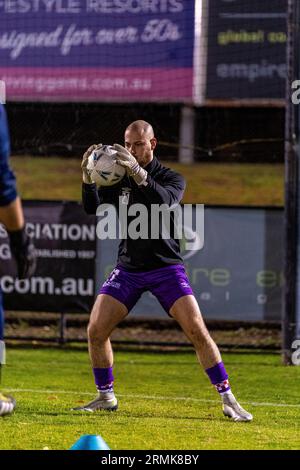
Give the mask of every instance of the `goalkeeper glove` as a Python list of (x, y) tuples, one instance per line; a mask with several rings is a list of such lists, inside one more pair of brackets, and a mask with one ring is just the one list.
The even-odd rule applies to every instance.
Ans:
[(25, 230), (25, 226), (20, 230), (8, 232), (9, 237), (10, 241), (11, 251), (17, 262), (18, 278), (23, 279), (32, 276), (36, 268), (36, 258), (34, 246), (31, 240), (28, 236)]
[(100, 144), (95, 144), (89, 147), (85, 153), (84, 154), (82, 160), (81, 167), (83, 175), (83, 182), (86, 184), (93, 184), (93, 181), (92, 181), (88, 170), (87, 169), (88, 159), (94, 150), (97, 150), (101, 148), (102, 146), (101, 142)]
[(142, 168), (139, 164), (136, 159), (127, 149), (122, 146), (118, 144), (114, 144), (114, 148), (117, 152), (117, 164), (118, 164), (126, 168), (128, 175), (132, 177), (137, 184), (137, 185), (141, 185), (148, 186), (147, 178), (148, 174), (147, 171)]

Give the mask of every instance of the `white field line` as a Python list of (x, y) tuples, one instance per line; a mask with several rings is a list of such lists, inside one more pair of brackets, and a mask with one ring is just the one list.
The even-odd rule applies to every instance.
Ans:
[[(181, 397), (158, 396), (127, 394), (116, 394), (120, 397), (132, 398), (137, 399), (159, 400), (178, 401), (189, 401), (201, 403), (213, 403), (217, 404), (216, 400), (200, 398)], [(25, 393), (48, 394), (61, 394), (78, 395), (95, 396), (95, 393), (88, 392), (72, 391), (64, 390), (30, 389), (6, 388), (5, 391), (10, 392)], [(263, 402), (241, 401), (240, 403), (254, 406), (269, 407), (297, 408), (300, 408), (300, 404), (296, 404), (276, 403)]]

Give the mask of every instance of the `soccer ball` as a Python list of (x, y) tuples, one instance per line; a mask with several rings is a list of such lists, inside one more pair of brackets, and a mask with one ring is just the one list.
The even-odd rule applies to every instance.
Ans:
[(121, 166), (116, 163), (116, 151), (113, 146), (108, 145), (104, 145), (99, 149), (97, 149), (92, 152), (88, 159), (88, 162), (86, 168), (90, 176), (91, 180), (99, 186), (110, 186), (115, 184), (119, 182), (124, 176), (126, 172), (125, 168)]

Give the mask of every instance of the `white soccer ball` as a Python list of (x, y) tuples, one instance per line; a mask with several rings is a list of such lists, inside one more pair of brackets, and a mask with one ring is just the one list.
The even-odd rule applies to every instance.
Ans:
[(116, 163), (116, 151), (113, 146), (109, 145), (104, 145), (99, 149), (97, 149), (92, 152), (88, 159), (87, 167), (86, 168), (90, 176), (92, 181), (98, 185), (96, 186), (110, 186), (115, 184), (119, 182), (124, 177), (126, 172), (125, 168), (121, 166)]

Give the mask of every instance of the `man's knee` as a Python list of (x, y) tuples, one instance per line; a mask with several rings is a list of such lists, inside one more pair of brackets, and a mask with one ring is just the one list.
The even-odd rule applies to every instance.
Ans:
[(105, 342), (108, 338), (109, 336), (104, 330), (101, 326), (94, 322), (90, 321), (87, 328), (87, 334), (89, 342), (94, 343), (94, 342), (99, 343)]
[(184, 330), (187, 335), (195, 347), (201, 348), (205, 348), (210, 342), (211, 344), (212, 339), (208, 330), (202, 318), (197, 315), (185, 324)]
[(190, 337), (190, 338), (195, 346), (204, 346), (211, 341), (211, 338), (209, 333), (205, 326), (196, 325), (191, 328), (189, 333)]
[(124, 317), (127, 313), (127, 309), (122, 304), (111, 297), (106, 295), (99, 295), (97, 298), (93, 307), (87, 331), (88, 338), (90, 343), (97, 343), (97, 344), (105, 342), (109, 337), (111, 333), (114, 328)]

